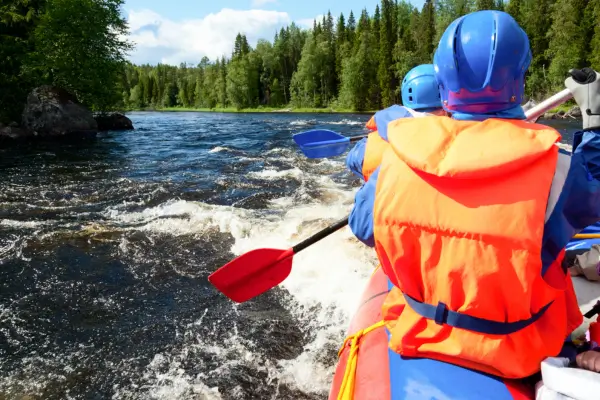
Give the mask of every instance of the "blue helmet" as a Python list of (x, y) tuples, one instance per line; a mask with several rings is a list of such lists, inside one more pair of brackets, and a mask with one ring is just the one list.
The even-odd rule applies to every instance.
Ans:
[(524, 78), (532, 58), (528, 37), (524, 31), (510, 15), (504, 12), (486, 10), (465, 15), (452, 22), (444, 32), (434, 56), (434, 66), (444, 109), (451, 112), (457, 111), (468, 113), (488, 113), (506, 110), (521, 104), (524, 90)]
[(421, 109), (442, 108), (441, 100), (435, 76), (434, 68), (433, 64), (424, 64), (416, 67), (409, 71), (405, 76), (402, 82), (401, 94), (402, 96), (402, 104), (407, 107), (416, 110)]

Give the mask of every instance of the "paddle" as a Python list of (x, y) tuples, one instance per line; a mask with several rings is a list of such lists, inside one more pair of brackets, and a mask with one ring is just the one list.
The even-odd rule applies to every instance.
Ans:
[[(349, 224), (347, 217), (320, 231), (293, 247), (286, 250), (267, 248), (252, 250), (236, 258), (220, 268), (209, 276), (208, 280), (220, 291), (235, 302), (241, 303), (253, 298), (278, 285), (289, 276), (292, 266), (293, 256), (308, 247)], [(566, 89), (527, 111), (526, 115), (528, 120), (536, 118), (547, 111), (568, 100), (572, 97), (571, 93)], [(323, 133), (328, 136), (334, 138), (330, 133)], [(330, 131), (320, 131), (334, 133)]]
[(347, 137), (330, 130), (318, 129), (303, 132), (293, 135), (293, 139), (307, 158), (315, 159), (316, 158), (325, 158), (337, 156), (343, 154), (348, 148), (351, 143), (361, 140), (369, 135), (363, 135), (351, 137)]
[[(329, 130), (317, 129), (294, 134), (293, 139), (307, 158), (315, 159), (316, 158), (325, 158), (338, 156), (344, 153), (349, 147), (351, 143), (358, 141), (369, 135), (364, 135), (349, 137), (344, 136), (336, 132)], [(572, 96), (568, 89), (564, 89), (562, 92), (558, 93), (541, 103), (531, 108), (525, 113), (528, 121), (533, 122), (547, 111), (569, 100)]]
[(234, 259), (210, 275), (208, 279), (216, 288), (232, 300), (241, 303), (261, 294), (276, 286), (288, 277), (291, 271), (293, 256), (308, 247), (344, 227), (348, 224), (348, 216), (332, 225), (327, 227), (287, 250), (273, 249), (267, 248), (252, 250)]

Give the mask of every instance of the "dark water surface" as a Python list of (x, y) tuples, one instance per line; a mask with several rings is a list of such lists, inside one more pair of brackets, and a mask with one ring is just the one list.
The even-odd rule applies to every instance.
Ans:
[[(207, 275), (236, 255), (257, 247), (287, 247), (348, 213), (358, 182), (343, 168), (343, 156), (333, 160), (307, 160), (296, 150), (290, 135), (305, 129), (326, 128), (350, 134), (364, 133), (365, 115), (165, 113), (131, 113), (136, 131), (103, 133), (97, 140), (74, 144), (36, 144), (0, 149), (0, 399), (326, 399), (337, 351), (350, 316), (372, 264), (372, 253), (352, 239), (348, 231), (339, 232), (296, 258), (292, 275), (282, 286), (248, 303), (235, 305), (208, 285)], [(560, 129), (574, 128), (567, 122)]]

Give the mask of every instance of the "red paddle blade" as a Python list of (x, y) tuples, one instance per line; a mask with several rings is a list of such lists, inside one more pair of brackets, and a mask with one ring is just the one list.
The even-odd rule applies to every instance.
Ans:
[(286, 250), (276, 249), (259, 249), (248, 252), (236, 258), (220, 268), (209, 276), (208, 280), (221, 292), (235, 302), (242, 303), (263, 293), (276, 286), (288, 277), (291, 271), (294, 252), (291, 248)]

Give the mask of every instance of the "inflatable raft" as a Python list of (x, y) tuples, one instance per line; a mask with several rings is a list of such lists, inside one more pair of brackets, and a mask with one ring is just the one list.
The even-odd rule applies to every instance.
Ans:
[[(526, 400), (535, 399), (534, 381), (507, 380), (477, 371), (431, 359), (406, 358), (388, 349), (388, 333), (382, 322), (382, 305), (392, 285), (381, 269), (377, 268), (370, 278), (348, 330), (348, 336), (340, 350), (338, 363), (330, 391), (329, 400), (484, 400)], [(586, 251), (594, 244), (600, 244), (600, 238), (588, 238), (586, 239), (573, 239), (567, 247), (567, 258)], [(592, 225), (580, 233), (600, 234), (600, 225)]]
[(382, 323), (381, 307), (391, 287), (391, 283), (380, 268), (377, 268), (371, 277), (361, 299), (359, 307), (350, 324), (348, 331), (348, 337), (340, 350), (338, 363), (330, 391), (329, 400), (455, 400), (529, 400), (535, 398), (533, 385), (520, 381), (505, 380), (480, 372), (435, 360), (427, 359), (405, 358), (388, 349), (388, 333)]

